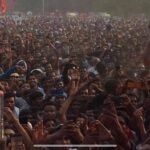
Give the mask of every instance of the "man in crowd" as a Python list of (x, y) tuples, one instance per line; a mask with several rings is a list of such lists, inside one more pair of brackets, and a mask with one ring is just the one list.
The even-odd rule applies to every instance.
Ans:
[[(150, 74), (148, 69), (149, 65), (149, 45), (145, 54), (145, 63), (141, 57), (148, 38), (147, 25), (149, 20), (145, 17), (132, 17), (126, 18), (110, 17), (108, 22), (108, 18), (97, 16), (89, 16), (81, 19), (80, 15), (74, 18), (70, 18), (60, 14), (53, 15), (28, 17), (19, 25), (15, 23), (11, 17), (0, 19), (0, 72), (0, 90), (5, 91), (4, 100), (5, 105), (4, 112), (5, 119), (15, 125), (10, 129), (22, 136), (23, 149), (32, 149), (33, 144), (114, 144), (118, 147), (109, 149), (124, 150), (133, 150), (145, 148), (150, 145), (150, 138), (149, 134), (150, 124), (150, 98)], [(7, 146), (13, 149), (17, 149), (9, 139)], [(140, 70), (138, 67), (145, 64), (144, 69)], [(57, 150), (57, 148), (49, 148), (51, 149)], [(79, 150), (83, 148), (75, 148)], [(67, 150), (70, 148), (63, 148)], [(95, 150), (95, 148), (90, 149)]]

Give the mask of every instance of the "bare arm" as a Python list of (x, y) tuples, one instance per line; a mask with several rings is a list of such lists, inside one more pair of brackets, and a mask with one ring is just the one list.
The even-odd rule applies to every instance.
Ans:
[(19, 122), (19, 120), (17, 119), (9, 108), (5, 108), (4, 113), (8, 119), (9, 120), (12, 122), (13, 122), (13, 123), (17, 129), (20, 134), (22, 135), (23, 139), (23, 140), (25, 144), (28, 149), (32, 149), (33, 144), (31, 139), (25, 130)]

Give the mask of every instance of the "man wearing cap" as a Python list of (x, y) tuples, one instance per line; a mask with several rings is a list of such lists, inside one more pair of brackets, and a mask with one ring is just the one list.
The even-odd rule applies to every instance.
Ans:
[(56, 106), (58, 110), (59, 110), (65, 101), (66, 101), (67, 97), (66, 93), (64, 92), (60, 93), (58, 93), (51, 99), (54, 101), (55, 101)]
[(38, 68), (37, 69), (33, 69), (30, 73), (35, 76), (36, 76), (39, 81), (42, 80), (45, 75), (45, 73), (41, 70), (43, 69)]
[(46, 95), (43, 88), (39, 87), (38, 83), (39, 85), (39, 81), (36, 76), (31, 74), (29, 77), (28, 82), (30, 84), (31, 90), (33, 90), (41, 92), (43, 94), (43, 98), (45, 98), (45, 94)]
[(23, 63), (25, 64), (25, 68), (27, 71), (27, 66), (25, 62), (25, 61), (22, 60), (18, 62), (17, 63), (15, 66), (13, 66), (7, 70), (3, 73), (0, 74), (0, 80), (1, 80), (8, 78), (12, 73), (16, 73), (15, 72), (23, 69), (24, 68), (20, 66), (20, 63), (24, 62)]
[(0, 80), (2, 80), (8, 78), (12, 73), (16, 71), (17, 67), (15, 66), (9, 69), (5, 72), (0, 74)]

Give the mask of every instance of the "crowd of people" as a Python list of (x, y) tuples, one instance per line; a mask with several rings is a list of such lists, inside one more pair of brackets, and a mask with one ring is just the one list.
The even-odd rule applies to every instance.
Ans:
[(150, 125), (150, 68), (144, 64), (143, 57), (149, 37), (148, 20), (145, 16), (122, 18), (124, 17), (106, 17), (89, 15), (83, 16), (70, 17), (58, 14), (52, 14), (48, 16), (31, 16), (21, 20), (16, 21), (11, 17), (4, 17), (0, 19), (0, 90), (4, 92), (3, 102), (4, 100), (4, 133), (7, 140), (6, 145), (8, 150), (19, 150), (34, 149), (32, 145), (39, 144), (69, 144), (73, 145), (100, 144), (113, 144), (118, 146), (109, 148), (55, 148), (42, 148), (53, 150), (69, 150), (73, 149), (78, 150), (82, 149), (93, 150), (105, 149), (116, 150), (150, 150), (150, 137), (149, 133)]

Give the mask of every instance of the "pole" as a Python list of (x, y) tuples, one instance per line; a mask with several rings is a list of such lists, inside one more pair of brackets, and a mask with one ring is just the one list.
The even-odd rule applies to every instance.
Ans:
[(3, 116), (4, 106), (4, 102), (3, 98), (4, 94), (1, 90), (0, 92), (0, 148), (1, 150), (5, 150), (6, 148), (6, 139), (4, 135), (4, 121), (3, 118), (4, 120)]
[(43, 17), (45, 13), (45, 0), (42, 0), (42, 4), (43, 8), (42, 11), (43, 9)]
[(4, 106), (3, 93), (4, 92), (0, 91), (0, 139), (3, 139), (4, 137), (4, 123), (3, 116)]

